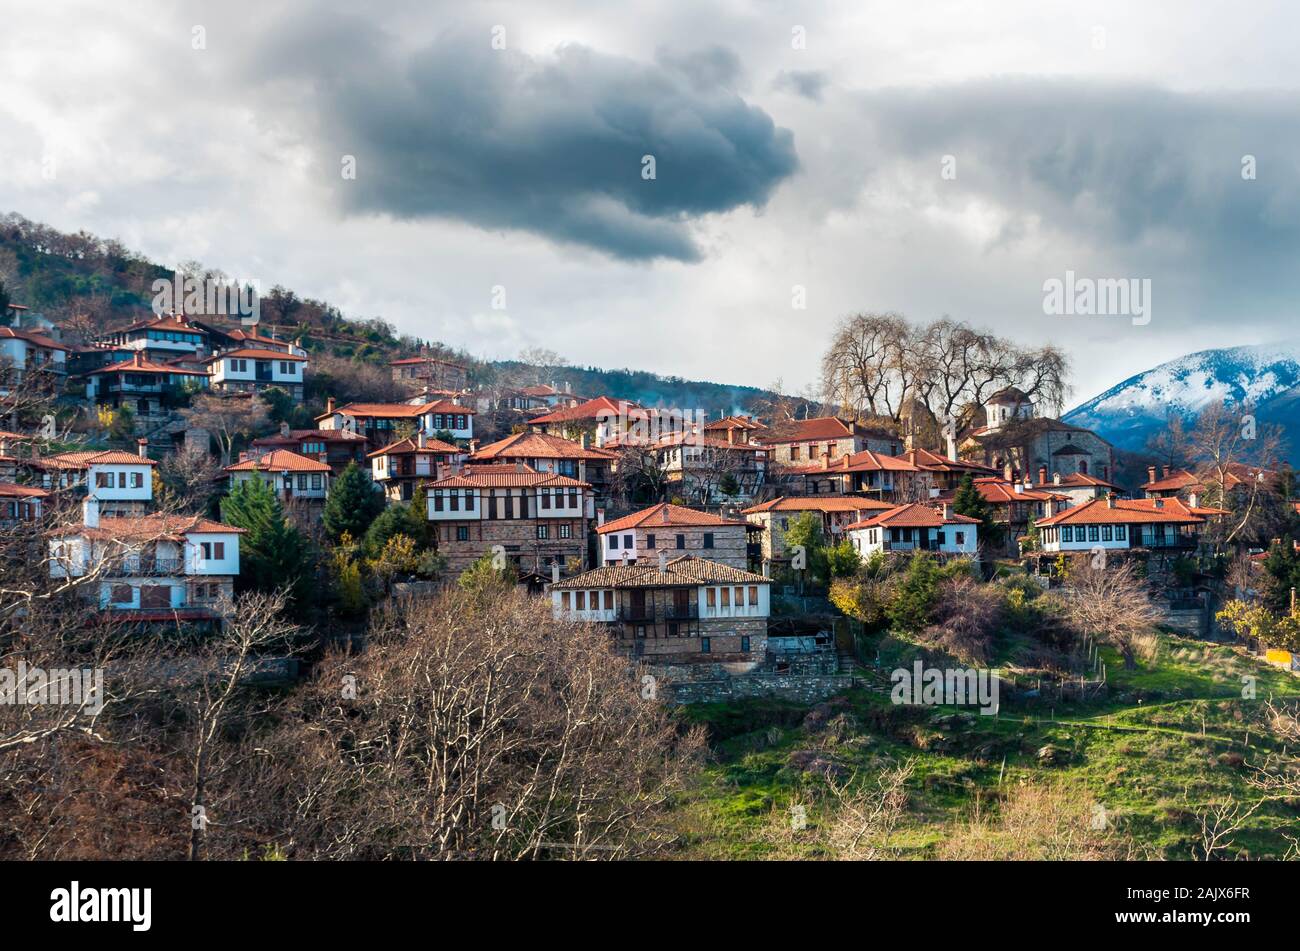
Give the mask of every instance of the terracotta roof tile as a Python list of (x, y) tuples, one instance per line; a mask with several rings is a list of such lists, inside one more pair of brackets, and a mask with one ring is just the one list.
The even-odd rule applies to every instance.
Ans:
[(582, 447), (578, 442), (539, 432), (531, 431), (515, 434), (480, 448), (469, 457), (472, 462), (502, 458), (506, 459), (529, 458), (553, 458), (603, 460), (616, 459), (616, 454), (606, 449)]
[(595, 530), (599, 534), (641, 527), (649, 528), (662, 527), (747, 527), (747, 522), (724, 519), (716, 515), (690, 508), (669, 503), (661, 503), (651, 507), (606, 523)]
[(331, 468), (327, 464), (284, 449), (274, 449), (257, 458), (245, 460), (225, 467), (224, 471), (231, 472), (252, 471), (275, 472), (289, 471), (300, 472), (329, 472)]
[(941, 510), (925, 503), (916, 502), (894, 508), (867, 519), (845, 526), (845, 531), (871, 527), (942, 527), (948, 524), (979, 524), (980, 520), (954, 513), (945, 518)]
[(664, 571), (660, 571), (657, 562), (642, 562), (599, 567), (550, 585), (552, 590), (612, 588), (694, 587), (703, 584), (742, 584), (771, 583), (767, 577), (719, 563), (690, 556), (682, 556), (668, 562)]

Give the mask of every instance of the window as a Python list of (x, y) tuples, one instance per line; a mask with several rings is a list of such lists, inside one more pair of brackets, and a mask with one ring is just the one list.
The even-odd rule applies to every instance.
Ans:
[(685, 535), (680, 533), (676, 535), (676, 548), (680, 550), (685, 549)]
[(292, 371), (291, 364), (287, 361), (280, 361), (280, 371), (282, 375), (292, 375)]
[(468, 526), (462, 526), (456, 526), (456, 541), (468, 541)]
[(448, 497), (449, 507), (449, 511), (458, 511), (459, 509), (460, 494), (453, 490)]
[(551, 497), (549, 493), (544, 490), (541, 494), (541, 509), (550, 509), (551, 505)]
[(965, 542), (965, 531), (955, 531), (955, 544), (958, 546), (964, 546)]
[(1062, 527), (1062, 542), (1071, 542), (1073, 539), (1073, 531), (1072, 527), (1067, 525)]
[(1099, 541), (1099, 526), (1093, 525), (1088, 526), (1088, 541)]
[(143, 473), (137, 472), (130, 472), (130, 488), (143, 488)]
[(111, 472), (99, 472), (96, 476), (96, 483), (97, 487), (106, 488), (115, 488), (115, 473)]
[(716, 603), (717, 589), (711, 587), (706, 589), (706, 603), (708, 608), (712, 609), (716, 607)]
[(572, 526), (567, 523), (559, 525), (559, 538), (564, 539), (570, 539), (572, 536)]
[(434, 512), (440, 512), (444, 510), (444, 505), (443, 490), (434, 490)]
[(1113, 527), (1109, 525), (1104, 525), (1102, 528), (1102, 541), (1111, 541), (1113, 538)]
[(603, 592), (603, 607), (605, 611), (613, 611), (613, 590), (607, 590)]
[(734, 588), (734, 593), (735, 605), (738, 607), (742, 607), (745, 605), (744, 588), (739, 586)]
[(1127, 534), (1127, 527), (1124, 525), (1117, 525), (1115, 528), (1115, 536), (1116, 540), (1122, 541), (1126, 540)]
[(586, 610), (586, 591), (575, 591), (576, 603), (576, 610), (581, 611)]
[(224, 542), (202, 542), (201, 547), (204, 560), (223, 560), (225, 556), (224, 546)]
[(792, 461), (800, 459), (800, 450), (799, 446), (795, 445), (790, 447), (790, 458)]
[(608, 548), (612, 550), (618, 548), (618, 536), (615, 534), (611, 534), (608, 539), (609, 541)]
[(564, 591), (561, 595), (561, 601), (562, 609), (566, 612), (570, 610), (570, 592)]
[(297, 486), (299, 491), (306, 491), (308, 486), (308, 478), (307, 474), (299, 474), (297, 478)]
[(634, 535), (626, 535), (623, 539), (623, 547), (626, 549), (634, 549)]
[(723, 608), (730, 608), (731, 604), (731, 589), (728, 587), (723, 587), (720, 589), (721, 595), (721, 601), (720, 606)]
[(301, 444), (302, 454), (306, 455), (315, 454), (319, 454), (325, 452), (325, 444), (322, 442), (305, 442)]
[(746, 635), (741, 637), (741, 651), (747, 652), (751, 650), (750, 643), (750, 637)]
[(646, 546), (647, 550), (654, 550), (656, 547), (656, 538), (655, 534), (651, 533), (647, 535)]
[(569, 492), (569, 497), (568, 504), (570, 508), (579, 508), (579, 501), (576, 489)]
[(536, 537), (540, 540), (545, 540), (549, 538), (549, 525), (539, 524), (536, 528)]
[(700, 642), (701, 646), (701, 653), (711, 653), (711, 643), (709, 637), (702, 637)]
[(758, 594), (759, 590), (757, 585), (751, 585), (749, 588), (749, 604), (753, 606), (758, 606)]
[(714, 546), (714, 533), (706, 532), (703, 536), (703, 548), (708, 549), (712, 549)]

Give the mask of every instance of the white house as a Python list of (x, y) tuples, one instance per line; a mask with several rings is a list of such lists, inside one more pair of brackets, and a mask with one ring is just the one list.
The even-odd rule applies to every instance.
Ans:
[(87, 597), (100, 608), (124, 619), (144, 621), (215, 620), (214, 605), (233, 596), (233, 583), (240, 570), (239, 544), (243, 529), (195, 516), (155, 515), (128, 517), (101, 517), (94, 497), (83, 503), (83, 523), (64, 528), (50, 538), (50, 573), (55, 578), (83, 578)]
[(978, 532), (979, 520), (954, 513), (947, 502), (938, 507), (919, 502), (901, 506), (846, 526), (845, 534), (862, 557), (879, 551), (890, 552), (921, 550), (960, 555), (974, 555), (978, 550)]
[(211, 388), (226, 392), (259, 392), (271, 387), (283, 389), (297, 401), (302, 401), (305, 375), (308, 364), (307, 358), (295, 353), (263, 348), (247, 347), (225, 351), (207, 359), (211, 376)]
[(393, 442), (396, 432), (403, 427), (409, 427), (436, 438), (440, 432), (449, 433), (454, 439), (467, 441), (473, 438), (473, 422), (474, 410), (454, 400), (442, 399), (429, 402), (401, 403), (351, 403), (336, 407), (333, 397), (327, 399), (326, 412), (316, 418), (319, 428), (329, 430), (345, 430), (364, 435), (374, 448), (380, 448)]
[[(115, 450), (80, 451), (60, 454), (43, 461), (47, 480), (46, 488), (70, 487), (83, 489), (97, 501), (101, 515), (137, 515), (143, 513), (153, 498), (153, 471), (157, 464), (145, 455), (146, 440), (140, 439), (138, 453)], [(54, 476), (60, 472), (66, 475), (63, 485), (55, 484)]]
[(370, 460), (372, 480), (383, 488), (386, 496), (394, 501), (408, 501), (412, 499), (419, 484), (433, 480), (446, 473), (447, 468), (458, 466), (465, 459), (465, 454), (459, 447), (430, 438), (422, 429), (413, 437), (401, 440), (368, 454)]
[(1197, 547), (1199, 529), (1210, 515), (1225, 514), (1223, 510), (1193, 507), (1176, 498), (1124, 500), (1108, 497), (1064, 510), (1037, 523), (1042, 550), (1047, 552), (1090, 551), (1099, 548), (1108, 550), (1138, 548), (1184, 549), (1193, 550)]
[(311, 459), (288, 450), (275, 449), (225, 467), (224, 471), (228, 474), (231, 489), (250, 479), (258, 479), (270, 485), (281, 499), (286, 501), (296, 498), (312, 500), (324, 500), (328, 494), (331, 470), (329, 465), (316, 459)]
[(69, 348), (41, 333), (0, 325), (0, 392), (6, 392), (11, 385), (15, 385), (32, 372), (45, 372), (54, 374), (56, 379), (60, 379), (66, 375), (66, 359)]

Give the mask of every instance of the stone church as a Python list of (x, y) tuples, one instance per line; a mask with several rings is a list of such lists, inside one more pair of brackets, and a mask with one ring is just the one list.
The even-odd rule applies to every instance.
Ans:
[(1032, 399), (1019, 389), (1011, 386), (994, 394), (985, 402), (985, 423), (964, 433), (959, 447), (962, 457), (998, 469), (1011, 481), (1034, 480), (1045, 470), (1048, 482), (1058, 475), (1063, 478), (1076, 473), (1111, 481), (1114, 475), (1113, 446), (1091, 431), (1067, 424), (1057, 419), (1038, 416)]

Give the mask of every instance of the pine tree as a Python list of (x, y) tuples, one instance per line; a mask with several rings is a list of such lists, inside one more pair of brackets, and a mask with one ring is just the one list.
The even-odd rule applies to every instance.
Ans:
[(337, 541), (345, 532), (358, 539), (364, 537), (372, 522), (384, 508), (384, 498), (367, 474), (358, 467), (355, 462), (350, 462), (343, 472), (332, 482), (322, 516), (322, 522), (331, 540)]
[(980, 531), (981, 539), (988, 547), (1001, 546), (1004, 536), (1003, 527), (995, 523), (993, 507), (985, 501), (974, 484), (973, 477), (968, 473), (963, 477), (953, 500), (953, 511), (958, 514), (979, 519), (981, 523)]
[(241, 590), (271, 591), (284, 589), (297, 604), (304, 603), (307, 589), (309, 567), (305, 542), (297, 529), (288, 522), (281, 504), (271, 487), (261, 479), (253, 478), (237, 484), (221, 504), (222, 522), (246, 530), (240, 539), (240, 573), (236, 583)]

